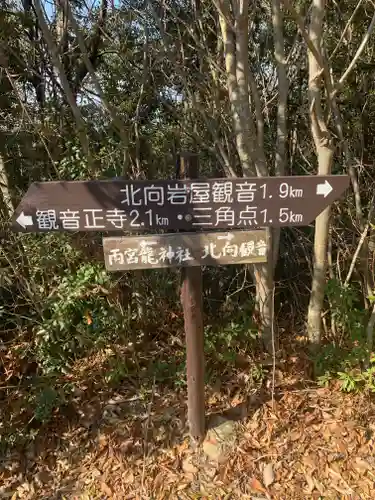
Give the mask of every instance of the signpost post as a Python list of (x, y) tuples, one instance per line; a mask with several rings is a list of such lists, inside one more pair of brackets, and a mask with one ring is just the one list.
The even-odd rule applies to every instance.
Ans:
[[(58, 182), (38, 182), (31, 185), (12, 217), (13, 231), (27, 233), (34, 232), (67, 231), (136, 232), (151, 231), (153, 235), (103, 238), (104, 255), (106, 268), (111, 271), (151, 268), (182, 267), (181, 301), (184, 313), (187, 359), (188, 415), (191, 436), (198, 441), (205, 435), (203, 314), (201, 266), (267, 262), (267, 227), (300, 226), (308, 225), (327, 207), (340, 197), (349, 186), (349, 175), (218, 179), (198, 179), (198, 159), (196, 155), (187, 154), (180, 156), (178, 180), (138, 181), (110, 180)], [(170, 234), (156, 234), (159, 230), (184, 231)]]
[[(205, 431), (205, 394), (204, 371), (205, 364), (204, 355), (204, 336), (202, 267), (187, 267), (182, 269), (180, 297), (184, 318), (184, 325), (186, 344), (186, 369), (188, 401), (188, 418), (190, 435), (193, 441), (193, 445), (200, 442), (203, 439)], [(199, 172), (198, 156), (189, 154), (182, 154), (179, 159), (177, 177), (180, 179), (194, 179), (198, 178)], [(191, 214), (187, 213), (184, 218), (186, 221), (186, 216)]]

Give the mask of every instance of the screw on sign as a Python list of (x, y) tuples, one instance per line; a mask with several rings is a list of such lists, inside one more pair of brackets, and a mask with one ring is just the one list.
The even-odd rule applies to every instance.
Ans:
[(332, 176), (300, 176), (256, 178), (220, 179), (137, 181), (111, 180), (33, 183), (17, 208), (12, 219), (12, 226), (15, 231), (22, 232), (74, 231), (126, 231), (163, 230), (254, 229), (264, 227), (301, 226), (310, 224), (323, 210), (341, 196), (349, 185), (349, 177), (342, 175)]

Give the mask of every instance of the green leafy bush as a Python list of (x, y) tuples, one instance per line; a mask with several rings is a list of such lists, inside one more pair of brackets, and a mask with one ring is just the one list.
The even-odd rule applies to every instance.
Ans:
[(219, 325), (208, 325), (205, 329), (205, 351), (208, 355), (216, 357), (220, 361), (231, 364), (235, 362), (236, 354), (240, 349), (248, 350), (258, 335), (258, 332), (253, 323), (252, 316), (252, 311), (248, 308), (242, 307), (235, 315), (231, 314), (232, 319), (228, 321), (222, 320)]
[(59, 372), (67, 372), (71, 361), (81, 356), (94, 347), (101, 347), (123, 335), (126, 325), (126, 319), (107, 298), (108, 291), (111, 285), (108, 273), (98, 264), (87, 263), (81, 265), (76, 272), (66, 275), (45, 302), (44, 307), (42, 324), (35, 329), (35, 356), (44, 373)]
[(332, 279), (327, 282), (326, 291), (331, 307), (331, 318), (335, 320), (336, 327), (339, 331), (341, 335), (339, 340), (362, 341), (364, 337), (364, 330), (366, 322), (366, 316), (361, 303), (360, 291), (355, 286), (351, 285), (343, 286), (338, 279)]
[(332, 380), (338, 380), (342, 391), (351, 392), (363, 389), (372, 390), (372, 374), (375, 368), (371, 363), (370, 368), (364, 369), (363, 364), (368, 355), (365, 332), (365, 328), (367, 319), (366, 312), (360, 304), (360, 292), (353, 286), (342, 286), (338, 280), (330, 280), (327, 284), (327, 295), (331, 305), (331, 317), (335, 324), (337, 335), (333, 342), (323, 346), (314, 358), (315, 372), (319, 385), (326, 385)]

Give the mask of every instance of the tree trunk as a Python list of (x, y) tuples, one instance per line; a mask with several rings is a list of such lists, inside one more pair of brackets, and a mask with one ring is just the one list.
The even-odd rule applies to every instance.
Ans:
[[(314, 261), (312, 283), (307, 322), (308, 338), (313, 348), (320, 345), (322, 326), (321, 318), (324, 300), (326, 280), (327, 258), (327, 251), (329, 231), (330, 207), (327, 207), (316, 219), (314, 243)], [(308, 51), (309, 81), (308, 89), (311, 129), (318, 161), (318, 175), (329, 175), (331, 171), (333, 152), (331, 137), (326, 125), (321, 102), (321, 66), (309, 48)], [(311, 12), (311, 19), (309, 29), (309, 36), (312, 43), (321, 60), (323, 60), (322, 35), (325, 10), (325, 0), (313, 0)]]
[[(275, 150), (275, 176), (281, 176), (285, 175), (285, 171), (287, 158), (286, 153), (287, 129), (287, 108), (288, 86), (287, 67), (285, 57), (283, 26), (283, 13), (281, 9), (281, 4), (280, 0), (272, 0), (272, 17), (274, 40), (274, 53), (276, 61), (278, 82), (278, 96), (277, 119), (276, 152)], [(280, 232), (280, 228), (274, 228), (271, 233), (272, 235), (272, 249), (273, 269), (275, 269), (279, 253)]]
[[(253, 159), (250, 154), (249, 148), (249, 144), (254, 141), (254, 134), (250, 133), (249, 123), (244, 120), (244, 108), (249, 108), (247, 88), (242, 90), (240, 95), (239, 83), (236, 77), (240, 76), (241, 70), (236, 68), (240, 64), (237, 60), (236, 53), (236, 42), (233, 30), (229, 25), (228, 20), (230, 13), (223, 1), (221, 2), (220, 23), (223, 38), (228, 92), (232, 115), (237, 151), (244, 174), (248, 176), (255, 175), (256, 171)], [(242, 88), (245, 85), (246, 77), (242, 82)], [(250, 138), (250, 143), (246, 140)], [(241, 49), (242, 54), (243, 56), (243, 49)]]
[[(229, 3), (220, 0), (218, 5), (220, 17), (220, 25), (223, 38), (229, 102), (230, 101), (236, 146), (242, 170), (244, 176), (267, 176), (268, 172), (264, 153), (263, 136), (258, 133), (263, 130), (263, 118), (259, 107), (255, 107), (257, 118), (257, 127), (254, 122), (250, 102), (260, 102), (257, 88), (249, 65), (248, 42), (248, 26), (249, 4), (248, 0), (235, 0), (232, 4), (232, 12), (229, 7)], [(264, 345), (268, 351), (272, 353), (272, 342), (274, 321), (273, 306), (273, 275), (272, 238), (268, 238), (268, 246), (269, 263), (253, 265), (253, 275), (256, 288), (256, 307)], [(252, 95), (249, 94), (249, 88)]]
[(2, 210), (4, 214), (4, 218), (9, 218), (13, 214), (14, 210), (12, 199), (10, 192), (8, 180), (8, 175), (6, 169), (4, 160), (2, 155), (0, 152), (0, 190), (2, 197), (0, 205), (0, 208), (2, 204)]

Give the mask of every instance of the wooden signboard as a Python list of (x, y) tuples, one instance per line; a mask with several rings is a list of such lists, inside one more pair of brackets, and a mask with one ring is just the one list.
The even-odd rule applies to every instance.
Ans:
[(272, 226), (299, 226), (308, 225), (328, 206), (341, 196), (349, 185), (349, 177), (344, 175), (329, 176), (299, 176), (254, 178), (140, 181), (110, 180), (55, 182), (37, 182), (32, 184), (17, 208), (12, 219), (12, 230), (19, 232), (82, 231), (126, 231), (185, 230), (189, 231), (227, 229), (254, 229)]
[(262, 263), (267, 261), (267, 230), (255, 230), (251, 231), (180, 233), (142, 236), (120, 237), (103, 237), (104, 256), (106, 269), (110, 271), (117, 271), (152, 268), (204, 266), (212, 266), (233, 264)]

